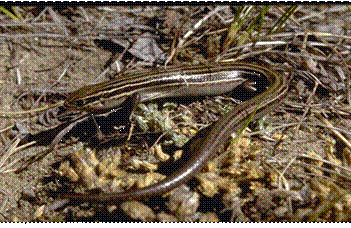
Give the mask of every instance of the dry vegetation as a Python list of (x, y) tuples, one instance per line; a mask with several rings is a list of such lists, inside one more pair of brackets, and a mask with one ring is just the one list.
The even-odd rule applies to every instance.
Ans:
[[(217, 221), (351, 221), (350, 165), (351, 161), (350, 126), (351, 8), (346, 5), (269, 5), (256, 6), (246, 5), (164, 6), (38, 7), (0, 7), (1, 54), (0, 63), (0, 149), (0, 221)], [(161, 163), (181, 156), (181, 150), (170, 153), (164, 149), (174, 145), (181, 146), (201, 128), (210, 124), (234, 105), (233, 98), (215, 97), (193, 102), (139, 105), (133, 117), (134, 127), (129, 143), (124, 143), (129, 133), (128, 117), (123, 119), (114, 112), (94, 118), (85, 117), (79, 112), (62, 115), (66, 111), (61, 107), (47, 108), (61, 103), (70, 92), (84, 85), (108, 80), (114, 77), (118, 71), (133, 68), (151, 68), (159, 65), (194, 64), (209, 64), (221, 61), (240, 61), (257, 63), (294, 76), (288, 98), (281, 107), (248, 128), (239, 138), (233, 139), (229, 147), (213, 160), (190, 182), (165, 195), (141, 201), (132, 201), (107, 205), (82, 203), (78, 205), (66, 204), (58, 199), (59, 194), (67, 191), (86, 192), (96, 189), (107, 192), (126, 191), (134, 186), (142, 187), (161, 179), (167, 174)]]

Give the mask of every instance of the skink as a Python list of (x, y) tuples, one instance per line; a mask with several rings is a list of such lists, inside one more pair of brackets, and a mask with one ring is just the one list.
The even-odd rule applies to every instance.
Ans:
[(261, 117), (280, 104), (286, 97), (289, 85), (289, 78), (274, 71), (261, 66), (245, 63), (227, 63), (209, 67), (205, 66), (198, 66), (162, 69), (147, 73), (141, 73), (135, 72), (124, 74), (124, 79), (118, 79), (112, 81), (84, 87), (72, 93), (70, 97), (65, 101), (65, 106), (71, 109), (80, 109), (88, 111), (96, 111), (118, 107), (129, 97), (137, 95), (140, 101), (146, 101), (162, 97), (208, 95), (225, 93), (236, 87), (231, 85), (236, 83), (244, 78), (251, 76), (258, 77), (265, 77), (269, 83), (268, 88), (258, 95), (240, 104), (226, 114), (222, 116), (212, 125), (200, 144), (186, 153), (191, 153), (190, 157), (178, 170), (159, 182), (150, 186), (127, 192), (92, 194), (67, 193), (60, 197), (78, 201), (115, 202), (136, 199), (141, 199), (165, 193), (188, 181), (203, 168), (204, 164), (222, 149), (224, 143), (229, 140), (231, 134), (243, 128), (248, 120), (253, 120)]
[(82, 110), (93, 112), (101, 112), (113, 109), (119, 107), (127, 99), (132, 97), (137, 102), (149, 101), (161, 98), (172, 97), (188, 97), (208, 95), (217, 95), (226, 93), (231, 91), (245, 80), (244, 77), (257, 73), (252, 70), (244, 69), (239, 69), (231, 65), (216, 66), (218, 67), (195, 66), (162, 68), (149, 72), (132, 71), (120, 74), (115, 79), (105, 82), (93, 85), (85, 86), (71, 93), (65, 101), (64, 105), (69, 109)]

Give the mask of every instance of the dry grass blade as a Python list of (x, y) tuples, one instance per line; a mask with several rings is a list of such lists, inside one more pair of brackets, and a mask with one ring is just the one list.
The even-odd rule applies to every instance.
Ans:
[[(347, 168), (343, 166), (338, 165), (324, 159), (322, 159), (315, 157), (305, 154), (302, 154), (298, 156), (301, 157), (313, 160), (322, 162), (331, 166), (334, 167), (338, 168), (346, 172), (351, 176), (351, 169)], [(348, 179), (350, 178), (349, 176)]]
[(24, 111), (20, 111), (10, 112), (12, 111), (5, 112), (1, 111), (0, 114), (0, 119), (1, 117), (6, 118), (20, 115), (31, 114), (36, 114), (47, 110), (53, 108), (61, 106), (64, 104), (64, 101), (60, 101), (62, 102), (57, 102), (57, 103), (46, 107), (38, 108)]
[(20, 159), (15, 160), (10, 163), (6, 165), (5, 164), (11, 155), (20, 150), (32, 145), (36, 143), (35, 141), (29, 143), (21, 146), (22, 147), (17, 147), (19, 143), (22, 140), (19, 138), (17, 138), (12, 144), (10, 147), (4, 154), (0, 159), (0, 174), (3, 173), (8, 172), (8, 169), (15, 163)]
[(57, 14), (52, 8), (53, 7), (48, 7), (48, 11), (56, 25), (60, 28), (62, 29), (65, 34), (65, 35), (69, 35), (70, 34), (68, 30), (62, 22), (58, 15)]
[(19, 20), (23, 21), (24, 19), (20, 11), (21, 11), (19, 7), (18, 6), (14, 6), (12, 7), (11, 8), (11, 9), (17, 17), (18, 19), (19, 17)]
[(20, 138), (17, 138), (13, 144), (12, 142), (12, 145), (10, 147), (4, 154), (1, 158), (0, 161), (0, 169), (3, 169), (3, 167), (8, 158), (14, 153), (15, 153), (17, 146), (21, 140)]
[(172, 50), (170, 55), (166, 61), (165, 64), (166, 65), (172, 60), (174, 56), (177, 52), (183, 45), (188, 38), (197, 30), (198, 30), (201, 25), (207, 20), (214, 15), (220, 11), (228, 7), (226, 6), (218, 6), (213, 10), (211, 11), (204, 17), (195, 24), (192, 29), (187, 32), (179, 41), (177, 45), (177, 47)]

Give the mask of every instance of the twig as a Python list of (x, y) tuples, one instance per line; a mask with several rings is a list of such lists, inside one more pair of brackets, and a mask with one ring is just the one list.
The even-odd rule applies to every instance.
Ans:
[(325, 118), (320, 114), (316, 114), (316, 117), (330, 128), (333, 134), (338, 138), (350, 149), (351, 149), (351, 144), (340, 132), (335, 129), (334, 128), (332, 124)]
[(309, 96), (306, 102), (306, 105), (303, 113), (300, 119), (298, 124), (295, 129), (295, 135), (297, 134), (298, 130), (299, 130), (301, 125), (307, 114), (310, 109), (311, 101), (312, 103), (312, 98), (315, 94), (318, 86), (318, 84), (319, 83), (315, 82), (315, 85), (312, 92)]
[(61, 106), (64, 104), (64, 101), (61, 101), (46, 107), (38, 108), (24, 111), (20, 111), (10, 112), (12, 111), (6, 112), (0, 112), (0, 118), (6, 118), (21, 115), (29, 114), (33, 114), (48, 110), (49, 109)]

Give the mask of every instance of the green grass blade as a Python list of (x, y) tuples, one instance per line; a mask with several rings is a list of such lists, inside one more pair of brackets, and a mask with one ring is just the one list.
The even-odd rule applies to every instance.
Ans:
[(298, 6), (296, 5), (292, 5), (294, 6), (290, 6), (285, 12), (268, 32), (267, 35), (269, 35), (276, 32), (276, 31), (280, 30), (283, 25), (290, 17), (295, 11), (296, 10)]
[(16, 16), (3, 6), (0, 6), (0, 11), (2, 12), (11, 18), (11, 19), (18, 20), (18, 18)]

